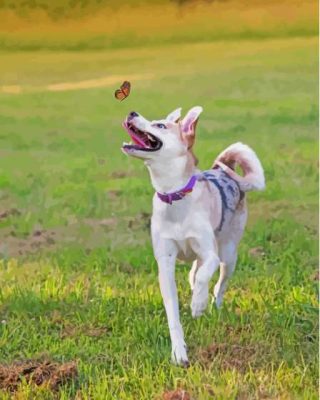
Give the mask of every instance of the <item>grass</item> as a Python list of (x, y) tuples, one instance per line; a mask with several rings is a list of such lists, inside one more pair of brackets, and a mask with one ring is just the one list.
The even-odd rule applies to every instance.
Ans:
[[(158, 399), (166, 389), (184, 388), (196, 399), (316, 399), (318, 371), (317, 280), (317, 155), (317, 39), (303, 37), (254, 41), (234, 41), (163, 46), (148, 48), (82, 52), (2, 52), (0, 68), (0, 85), (21, 85), (21, 94), (0, 93), (1, 108), (0, 121), (0, 282), (0, 360), (6, 364), (18, 359), (46, 356), (58, 362), (77, 360), (80, 379), (55, 394), (44, 388), (35, 389), (23, 382), (16, 398), (21, 399), (130, 399)], [(145, 167), (138, 161), (127, 158), (118, 150), (126, 136), (120, 126), (124, 116), (133, 109), (150, 118), (159, 118), (180, 105), (184, 109), (200, 103), (205, 109), (198, 126), (196, 150), (202, 168), (209, 168), (217, 153), (230, 143), (240, 140), (251, 145), (257, 152), (266, 170), (267, 189), (264, 193), (249, 193), (249, 224), (240, 247), (239, 262), (221, 310), (210, 307), (202, 318), (193, 321), (189, 311), (190, 291), (187, 281), (189, 265), (179, 264), (177, 270), (181, 315), (192, 364), (186, 371), (170, 364), (170, 345), (165, 315), (157, 281), (157, 270), (150, 245), (148, 224), (153, 192)], [(51, 83), (79, 81), (113, 75), (146, 74), (151, 72), (154, 78), (132, 82), (132, 95), (120, 104), (113, 99), (113, 92), (118, 85), (75, 91), (50, 92), (45, 89)], [(221, 344), (212, 356), (208, 347)], [(0, 399), (9, 399), (9, 395), (2, 391)]]

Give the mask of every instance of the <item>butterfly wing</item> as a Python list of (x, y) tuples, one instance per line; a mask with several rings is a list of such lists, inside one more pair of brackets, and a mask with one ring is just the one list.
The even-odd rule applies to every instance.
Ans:
[(124, 81), (120, 88), (115, 91), (115, 98), (116, 98), (121, 101), (125, 99), (125, 98), (129, 96), (131, 88), (131, 85), (129, 81)]
[(115, 92), (115, 98), (121, 101), (125, 99), (127, 97), (125, 93), (120, 89), (117, 89)]
[(131, 88), (131, 85), (129, 81), (124, 81), (120, 88), (121, 88), (121, 89), (126, 96), (126, 97), (129, 96)]

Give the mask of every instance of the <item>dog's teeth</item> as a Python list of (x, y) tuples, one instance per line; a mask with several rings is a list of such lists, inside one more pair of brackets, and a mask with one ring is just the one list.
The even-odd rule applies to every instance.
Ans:
[(147, 136), (150, 142), (151, 141), (153, 143), (157, 142), (156, 141), (152, 136), (148, 135)]

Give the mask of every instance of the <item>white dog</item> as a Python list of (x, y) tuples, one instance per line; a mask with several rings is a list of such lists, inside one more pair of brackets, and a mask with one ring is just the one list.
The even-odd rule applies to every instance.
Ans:
[[(174, 111), (164, 119), (150, 122), (136, 112), (130, 112), (123, 125), (131, 137), (133, 143), (124, 143), (122, 149), (125, 154), (143, 159), (150, 173), (152, 184), (156, 192), (153, 199), (153, 209), (151, 228), (154, 254), (158, 264), (160, 288), (167, 316), (172, 346), (172, 359), (176, 364), (189, 365), (183, 331), (179, 317), (179, 309), (175, 277), (175, 264), (177, 258), (193, 262), (189, 277), (192, 293), (191, 310), (194, 317), (200, 316), (206, 308), (209, 296), (209, 281), (220, 265), (220, 277), (214, 288), (214, 296), (217, 307), (221, 305), (227, 281), (234, 271), (237, 258), (237, 247), (243, 233), (247, 217), (245, 191), (264, 189), (265, 183), (263, 170), (259, 160), (252, 149), (241, 143), (232, 144), (218, 156), (211, 169), (203, 172), (196, 168), (197, 161), (191, 149), (195, 140), (196, 126), (202, 108), (198, 106), (191, 109), (180, 122), (181, 108)], [(239, 175), (234, 171), (237, 163), (243, 171), (244, 176)]]

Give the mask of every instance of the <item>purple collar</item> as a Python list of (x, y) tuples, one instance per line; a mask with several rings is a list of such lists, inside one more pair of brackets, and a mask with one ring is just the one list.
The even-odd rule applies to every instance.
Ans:
[(161, 193), (157, 192), (159, 199), (166, 203), (171, 204), (172, 204), (173, 201), (177, 201), (182, 199), (189, 193), (191, 193), (198, 179), (198, 175), (193, 175), (185, 186), (181, 189), (174, 192), (168, 193)]

